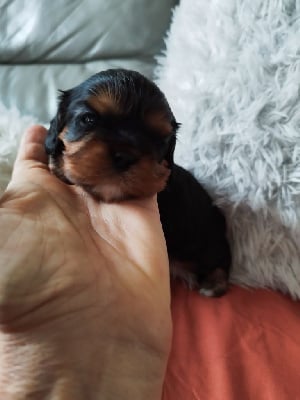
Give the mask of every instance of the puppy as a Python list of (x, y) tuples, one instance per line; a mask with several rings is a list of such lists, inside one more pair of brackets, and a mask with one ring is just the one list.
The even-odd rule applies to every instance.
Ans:
[(226, 226), (224, 217), (203, 188), (191, 174), (173, 162), (173, 156), (176, 140), (177, 123), (165, 97), (156, 85), (137, 72), (121, 69), (111, 69), (94, 75), (78, 86), (70, 90), (61, 92), (57, 114), (51, 122), (45, 144), (49, 159), (50, 170), (65, 183), (78, 185), (101, 202), (119, 202), (123, 200), (150, 196), (158, 193), (158, 202), (162, 225), (166, 240), (170, 260), (171, 276), (185, 279), (191, 287), (196, 288), (203, 294), (209, 296), (221, 296), (226, 292), (231, 258), (230, 248), (226, 236)]

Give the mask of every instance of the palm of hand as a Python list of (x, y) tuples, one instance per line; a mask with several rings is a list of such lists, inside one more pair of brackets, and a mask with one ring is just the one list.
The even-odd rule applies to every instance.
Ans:
[[(26, 330), (34, 326), (65, 318), (71, 315), (78, 323), (88, 318), (95, 319), (95, 334), (116, 332), (117, 339), (129, 341), (138, 338), (147, 346), (165, 349), (165, 342), (169, 341), (170, 327), (169, 300), (169, 282), (167, 265), (167, 256), (156, 203), (154, 199), (118, 204), (100, 204), (79, 190), (64, 184), (50, 174), (41, 156), (39, 161), (29, 159), (30, 152), (37, 152), (36, 148), (26, 149), (27, 157), (20, 156), (15, 168), (14, 177), (7, 192), (0, 203), (0, 219), (2, 227), (0, 236), (1, 264), (7, 266), (2, 270), (0, 290), (2, 309), (2, 322), (7, 322), (17, 329)], [(12, 251), (18, 257), (11, 257)], [(24, 266), (20, 270), (20, 263)]]

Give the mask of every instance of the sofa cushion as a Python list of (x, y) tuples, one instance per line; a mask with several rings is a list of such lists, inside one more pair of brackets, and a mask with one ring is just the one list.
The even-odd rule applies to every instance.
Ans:
[(55, 112), (56, 97), (57, 89), (67, 89), (79, 83), (90, 75), (104, 69), (111, 67), (122, 67), (135, 69), (151, 78), (155, 62), (154, 58), (163, 48), (163, 36), (169, 25), (172, 6), (176, 5), (177, 0), (138, 0), (83, 0), (78, 0), (59, 2), (43, 2), (36, 0), (25, 2), (21, 0), (5, 0), (0, 9), (0, 100), (8, 107), (16, 107), (23, 113), (31, 114), (46, 122)]
[(5, 2), (1, 9), (0, 18), (1, 33), (0, 50), (0, 62), (10, 63), (63, 62), (83, 62), (102, 59), (126, 57), (153, 56), (160, 50), (163, 42), (163, 36), (168, 26), (173, 0), (138, 0), (113, 0), (107, 1), (83, 0), (63, 1), (58, 3), (54, 1), (44, 2), (37, 0), (26, 2), (18, 0)]

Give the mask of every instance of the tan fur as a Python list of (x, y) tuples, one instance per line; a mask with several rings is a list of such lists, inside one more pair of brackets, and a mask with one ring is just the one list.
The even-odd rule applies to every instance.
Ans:
[(127, 172), (124, 176), (122, 183), (122, 187), (124, 191), (128, 197), (146, 197), (154, 194), (163, 190), (167, 182), (170, 172), (165, 162), (160, 164), (156, 161), (146, 157), (144, 157)]
[(98, 139), (90, 135), (82, 141), (76, 142), (68, 142), (64, 140), (65, 149), (60, 163), (56, 170), (56, 174), (63, 176), (72, 183), (81, 186), (98, 198), (107, 202), (114, 202), (126, 199), (151, 196), (165, 188), (170, 172), (166, 162), (160, 163), (146, 156), (142, 158), (128, 170), (121, 173), (114, 168), (107, 145)]
[(93, 95), (89, 98), (87, 102), (94, 110), (100, 114), (120, 114), (121, 112), (117, 99), (110, 93), (102, 93), (98, 95)]
[(79, 142), (65, 143), (64, 160), (64, 164), (63, 166), (65, 177), (73, 183), (80, 185), (97, 185), (103, 178), (110, 174), (111, 168), (111, 161), (106, 144), (94, 138), (90, 138), (89, 140)]
[(156, 113), (151, 113), (146, 116), (145, 120), (148, 125), (158, 131), (159, 131), (162, 136), (167, 136), (171, 134), (173, 130), (172, 126), (169, 120), (163, 113), (159, 112), (154, 112)]
[(79, 141), (71, 142), (67, 141), (65, 137), (66, 133), (67, 133), (68, 127), (66, 126), (60, 134), (59, 132), (58, 138), (62, 140), (66, 149), (65, 151), (68, 155), (73, 154), (77, 154), (81, 149), (85, 147), (86, 143), (90, 140), (90, 136), (88, 135), (83, 138)]
[[(131, 198), (148, 197), (163, 190), (165, 187), (170, 174), (166, 161), (160, 163), (149, 156), (145, 156), (127, 170), (122, 172), (115, 170), (111, 156), (111, 151), (106, 143), (102, 141), (92, 132), (86, 135), (77, 141), (70, 142), (65, 138), (68, 127), (65, 127), (59, 135), (59, 139), (63, 141), (65, 148), (62, 155), (51, 167), (54, 173), (67, 182), (81, 186), (87, 191), (96, 197), (107, 202), (117, 202), (122, 200)], [(100, 114), (122, 114), (121, 107), (115, 94), (109, 91), (93, 94), (88, 98), (88, 103), (93, 110)], [(173, 128), (168, 118), (164, 113), (156, 111), (157, 112), (148, 113), (144, 118), (145, 123), (155, 130), (159, 135), (166, 136), (172, 133)], [(119, 149), (120, 145), (116, 151), (134, 151), (130, 148)]]

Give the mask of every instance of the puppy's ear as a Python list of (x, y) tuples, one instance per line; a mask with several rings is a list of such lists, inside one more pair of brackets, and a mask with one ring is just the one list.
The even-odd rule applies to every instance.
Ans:
[(60, 91), (58, 110), (56, 116), (51, 120), (50, 125), (45, 142), (45, 150), (48, 155), (55, 155), (60, 152), (63, 147), (63, 143), (58, 136), (65, 126), (66, 122), (66, 117), (67, 111), (70, 101), (71, 90), (69, 91)]
[(170, 168), (172, 168), (174, 164), (174, 154), (176, 143), (176, 134), (178, 127), (179, 129), (180, 124), (179, 124), (175, 121), (172, 123), (173, 127), (173, 132), (171, 136), (169, 137), (168, 142), (168, 148), (165, 157), (164, 157), (166, 161), (167, 161)]

